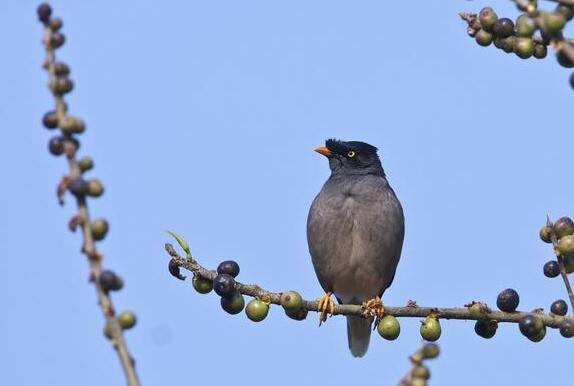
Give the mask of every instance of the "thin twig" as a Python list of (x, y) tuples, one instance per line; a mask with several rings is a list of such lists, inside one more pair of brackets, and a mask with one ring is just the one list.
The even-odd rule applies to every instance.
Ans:
[[(111, 342), (118, 355), (126, 377), (129, 386), (138, 386), (140, 385), (135, 368), (135, 363), (128, 350), (126, 342), (123, 335), (123, 331), (118, 321), (115, 317), (115, 312), (112, 301), (107, 292), (103, 290), (100, 284), (99, 278), (102, 271), (101, 256), (97, 251), (90, 227), (90, 217), (88, 207), (85, 196), (77, 196), (78, 218), (82, 219), (79, 223), (82, 229), (83, 239), (83, 246), (82, 251), (88, 257), (90, 269), (90, 278), (95, 287), (97, 293), (99, 305), (111, 332), (112, 337)], [(54, 81), (56, 77), (55, 68), (56, 59), (54, 50), (49, 43), (52, 32), (49, 26), (45, 26), (44, 35), (44, 43), (46, 51), (46, 56), (45, 67), (48, 72), (50, 81)], [(75, 151), (67, 152), (67, 157), (69, 169), (68, 179), (72, 180), (81, 176), (81, 171), (76, 158)], [(57, 117), (60, 122), (64, 119), (66, 112), (66, 108), (63, 98), (60, 94), (53, 92), (55, 100)]]
[(551, 237), (554, 252), (557, 258), (557, 261), (559, 266), (560, 274), (564, 282), (569, 298), (572, 310), (574, 316), (574, 294), (571, 286), (569, 280), (568, 275), (566, 271), (562, 256), (560, 254), (558, 247), (558, 239), (555, 233), (554, 228), (551, 224), (549, 219), (547, 225), (547, 226), (551, 226), (552, 230)]
[[(519, 311), (510, 313), (490, 310), (486, 307), (482, 307), (480, 312), (470, 308), (452, 308), (422, 307), (409, 305), (405, 307), (394, 307), (385, 305), (384, 310), (385, 314), (397, 317), (413, 317), (422, 318), (432, 315), (444, 319), (475, 320), (494, 320), (498, 322), (519, 323), (525, 315), (535, 315), (547, 326), (553, 328), (559, 328), (561, 323), (568, 320), (574, 323), (574, 318), (564, 317), (551, 314), (546, 314), (540, 311), (527, 312)], [(181, 257), (175, 250), (171, 244), (165, 243), (165, 249), (177, 265), (207, 280), (213, 280), (217, 275), (216, 271), (207, 270), (194, 259)], [(274, 304), (280, 304), (281, 293), (272, 292), (252, 284), (244, 284), (236, 281), (236, 288), (240, 293), (267, 301)], [(360, 305), (336, 304), (333, 315), (345, 315), (366, 316), (364, 308)], [(318, 312), (318, 301), (303, 300), (303, 308), (310, 311)]]

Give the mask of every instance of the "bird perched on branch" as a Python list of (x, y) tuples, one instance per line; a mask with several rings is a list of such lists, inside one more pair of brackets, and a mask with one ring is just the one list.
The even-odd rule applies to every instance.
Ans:
[(402, 207), (386, 178), (376, 147), (363, 142), (329, 139), (324, 146), (314, 150), (328, 158), (331, 174), (312, 204), (308, 215), (307, 228), (308, 245), (317, 277), (326, 294), (319, 300), (320, 324), (325, 321), (328, 313), (333, 314), (334, 304), (331, 295), (335, 295), (340, 304), (362, 304), (365, 311), (364, 318), (356, 316), (347, 316), (347, 329), (349, 348), (353, 356), (358, 357), (365, 355), (369, 344), (373, 317), (381, 318), (385, 312), (380, 297), (392, 283), (401, 253), (404, 235), (404, 219)]

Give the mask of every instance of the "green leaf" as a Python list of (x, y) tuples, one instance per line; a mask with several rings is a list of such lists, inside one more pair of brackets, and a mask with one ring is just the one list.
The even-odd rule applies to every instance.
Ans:
[(174, 232), (168, 230), (167, 233), (174, 237), (180, 246), (185, 252), (188, 257), (191, 257), (191, 254), (188, 243), (181, 237)]

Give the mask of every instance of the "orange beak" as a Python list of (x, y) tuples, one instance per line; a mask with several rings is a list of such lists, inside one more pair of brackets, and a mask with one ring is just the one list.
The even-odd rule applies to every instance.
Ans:
[(331, 156), (332, 154), (332, 153), (328, 148), (323, 146), (324, 147), (318, 147), (313, 150), (327, 157)]

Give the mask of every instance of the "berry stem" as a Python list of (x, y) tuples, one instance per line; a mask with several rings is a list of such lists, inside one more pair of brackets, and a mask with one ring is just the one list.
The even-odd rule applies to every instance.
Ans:
[[(107, 292), (101, 287), (99, 278), (102, 271), (101, 256), (97, 251), (90, 227), (90, 217), (86, 196), (80, 195), (76, 198), (78, 217), (82, 219), (80, 223), (83, 237), (83, 252), (88, 258), (90, 270), (90, 278), (96, 289), (99, 305), (106, 320), (106, 324), (111, 330), (112, 344), (118, 355), (129, 386), (140, 386), (136, 371), (134, 361), (129, 352), (123, 335), (123, 331), (115, 315), (114, 307), (111, 299)], [(56, 58), (55, 49), (50, 43), (53, 32), (47, 22), (44, 30), (43, 41), (45, 48), (46, 58), (44, 66), (48, 73), (50, 82), (54, 82), (57, 76), (55, 69)], [(69, 170), (68, 177), (70, 181), (81, 176), (82, 172), (76, 157), (76, 151), (66, 153)], [(66, 116), (66, 107), (62, 95), (52, 91), (55, 101), (57, 118), (60, 123)]]
[[(431, 315), (441, 319), (476, 320), (494, 320), (500, 323), (519, 323), (524, 316), (533, 315), (540, 319), (548, 328), (559, 328), (564, 321), (574, 322), (574, 318), (551, 315), (538, 310), (531, 312), (516, 311), (512, 312), (493, 311), (485, 307), (482, 312), (477, 312), (470, 307), (474, 302), (463, 308), (452, 308), (420, 307), (410, 300), (408, 305), (404, 307), (397, 307), (385, 306), (385, 315), (391, 315), (397, 317), (407, 317), (424, 318)], [(172, 259), (172, 263), (191, 272), (196, 276), (212, 281), (217, 275), (216, 271), (206, 269), (195, 260), (187, 259), (179, 255), (171, 244), (165, 243), (165, 249)], [(236, 280), (235, 287), (241, 294), (261, 299), (262, 298), (269, 299), (270, 303), (279, 305), (281, 293), (271, 292), (256, 285), (242, 283)], [(343, 304), (335, 304), (333, 315), (351, 315), (364, 317), (364, 309), (361, 305)], [(317, 301), (302, 300), (302, 307), (309, 311), (320, 312)]]

